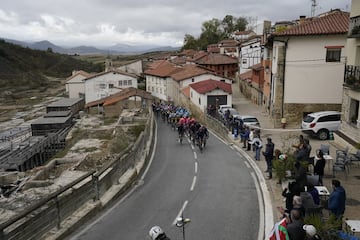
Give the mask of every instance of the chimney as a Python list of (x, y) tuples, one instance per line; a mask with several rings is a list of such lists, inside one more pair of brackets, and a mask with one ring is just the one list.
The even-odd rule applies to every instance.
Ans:
[(299, 23), (300, 25), (304, 23), (305, 21), (306, 16), (305, 15), (301, 15), (299, 18)]

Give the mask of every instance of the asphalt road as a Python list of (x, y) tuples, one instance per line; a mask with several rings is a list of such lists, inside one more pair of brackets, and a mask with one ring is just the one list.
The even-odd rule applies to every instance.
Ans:
[(109, 240), (116, 239), (149, 239), (148, 232), (152, 226), (159, 225), (172, 240), (183, 239), (182, 229), (174, 225), (176, 218), (182, 215), (186, 218), (190, 218), (191, 222), (185, 226), (185, 233), (186, 239), (212, 239), (216, 240), (225, 239), (232, 239), (253, 240), (258, 238), (260, 217), (259, 206), (259, 200), (256, 187), (254, 174), (245, 158), (231, 147), (221, 141), (212, 134), (208, 140), (206, 148), (201, 154), (198, 148), (191, 145), (187, 140), (181, 145), (177, 140), (177, 134), (165, 122), (157, 121), (157, 144), (154, 156), (143, 180), (125, 197), (91, 223), (72, 236), (71, 239), (105, 239)]

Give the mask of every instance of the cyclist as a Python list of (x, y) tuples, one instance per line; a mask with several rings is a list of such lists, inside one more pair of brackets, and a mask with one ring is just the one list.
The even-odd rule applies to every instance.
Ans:
[(151, 228), (149, 232), (149, 236), (150, 236), (152, 240), (170, 240), (170, 238), (168, 238), (162, 229), (158, 226), (155, 226)]
[(182, 119), (181, 117), (178, 123), (178, 127), (177, 130), (178, 128), (179, 140), (181, 144), (182, 142), (182, 140), (184, 135), (185, 129), (185, 125), (186, 121), (185, 118), (182, 117)]
[(201, 125), (197, 132), (197, 138), (199, 142), (199, 146), (200, 148), (205, 147), (206, 143), (206, 139), (207, 139), (209, 135), (208, 131), (206, 127), (202, 125), (202, 127)]

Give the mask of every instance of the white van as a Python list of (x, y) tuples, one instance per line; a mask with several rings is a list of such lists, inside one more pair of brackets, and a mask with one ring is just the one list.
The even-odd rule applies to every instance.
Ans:
[(315, 135), (321, 140), (324, 140), (329, 139), (329, 135), (330, 131), (335, 131), (339, 130), (341, 123), (341, 112), (333, 111), (319, 111), (321, 112), (317, 112), (311, 113), (304, 117), (301, 127), (303, 132), (308, 134)]

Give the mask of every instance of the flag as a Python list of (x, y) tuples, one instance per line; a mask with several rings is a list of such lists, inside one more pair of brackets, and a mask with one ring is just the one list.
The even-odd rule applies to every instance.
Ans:
[(269, 240), (290, 240), (286, 227), (287, 223), (286, 222), (286, 218), (283, 218), (283, 219), (276, 223), (275, 224), (269, 236)]

